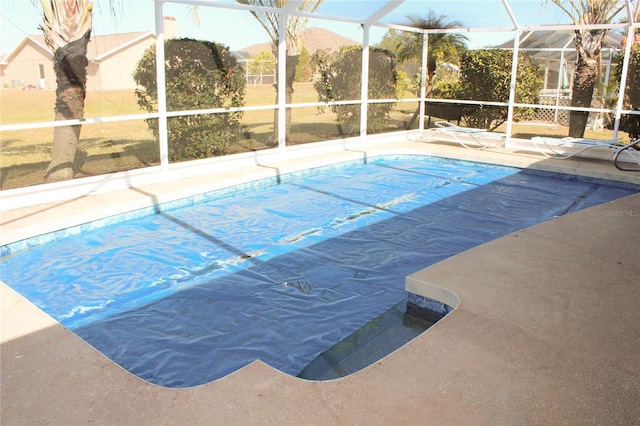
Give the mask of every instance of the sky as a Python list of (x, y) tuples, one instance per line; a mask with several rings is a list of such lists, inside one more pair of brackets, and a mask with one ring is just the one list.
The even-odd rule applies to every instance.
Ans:
[[(166, 2), (164, 8), (163, 15), (176, 17), (180, 36), (215, 41), (226, 45), (235, 51), (251, 45), (270, 41), (265, 31), (249, 13), (238, 11), (227, 11), (223, 14), (220, 9), (199, 7), (200, 25), (196, 24), (187, 6)], [(425, 17), (430, 8), (438, 15), (446, 16), (445, 22), (456, 21), (466, 27), (482, 28), (493, 27), (507, 28), (513, 26), (501, 0), (407, 0), (386, 16), (384, 21), (389, 23), (406, 24), (409, 16)], [(154, 0), (115, 0), (115, 10), (110, 9), (109, 0), (94, 0), (93, 35), (101, 35), (141, 31), (154, 31)], [(0, 0), (0, 51), (3, 55), (11, 52), (29, 34), (42, 34), (38, 28), (42, 19), (38, 0)], [(520, 25), (553, 24), (566, 22), (566, 17), (547, 0), (509, 0), (509, 5)], [(324, 0), (318, 12), (330, 15), (365, 18), (389, 2), (378, 0)], [(309, 26), (326, 28), (354, 40), (361, 41), (362, 31), (359, 25), (351, 23), (343, 23), (317, 19), (310, 22)], [(468, 47), (481, 47), (502, 42), (512, 38), (511, 34), (472, 33)], [(387, 28), (375, 28), (371, 34), (372, 43), (379, 41), (386, 32)], [(233, 3), (233, 0), (218, 0)]]

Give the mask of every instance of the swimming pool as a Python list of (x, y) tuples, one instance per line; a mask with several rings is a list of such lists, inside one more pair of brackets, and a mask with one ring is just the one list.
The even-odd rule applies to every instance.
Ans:
[(240, 194), (211, 197), (211, 201), (172, 210), (160, 206), (154, 215), (93, 230), (2, 258), (2, 280), (128, 370), (153, 383), (174, 387), (192, 386), (220, 378), (258, 358), (294, 376), (325, 351), (405, 298), (404, 277), (433, 263), (494, 238), (553, 217), (636, 192), (638, 188), (620, 188), (577, 178), (524, 172), (517, 169), (424, 157), (390, 157), (332, 167), (329, 172), (284, 177), (282, 184)]

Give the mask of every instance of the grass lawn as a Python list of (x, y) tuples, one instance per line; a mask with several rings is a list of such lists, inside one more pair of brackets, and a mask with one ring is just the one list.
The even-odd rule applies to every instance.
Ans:
[[(142, 119), (122, 122), (87, 124), (83, 125), (75, 165), (78, 177), (96, 175), (145, 167), (159, 163), (158, 143)], [(51, 157), (53, 128), (0, 132), (0, 189), (17, 188), (41, 183)], [(54, 121), (55, 92), (47, 90), (24, 91), (16, 89), (1, 89), (0, 94), (0, 124), (24, 123)], [(357, 135), (358, 129), (346, 129), (339, 126), (334, 113), (306, 107), (292, 110), (291, 128), (287, 143), (293, 145)], [(241, 137), (230, 149), (230, 153), (244, 152), (272, 147), (274, 110), (245, 112), (242, 119), (243, 131)], [(88, 91), (85, 106), (85, 118), (116, 116), (141, 113), (133, 90), (117, 91)], [(530, 123), (515, 123), (513, 136), (527, 138), (536, 135), (563, 137), (567, 135), (567, 127), (550, 124)], [(256, 86), (249, 84), (246, 89), (245, 101), (247, 106), (275, 104), (276, 99), (275, 89), (270, 85), (260, 85)], [(402, 130), (410, 119), (418, 103), (399, 103), (393, 109), (385, 131)], [(293, 98), (293, 103), (317, 102), (317, 94), (310, 83), (296, 83)], [(584, 136), (596, 139), (606, 139), (611, 137), (611, 131), (595, 132), (588, 130)], [(504, 132), (504, 127), (497, 129)]]

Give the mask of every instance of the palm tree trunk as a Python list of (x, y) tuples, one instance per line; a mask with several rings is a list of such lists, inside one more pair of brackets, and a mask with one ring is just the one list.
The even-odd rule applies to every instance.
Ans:
[[(572, 91), (572, 107), (590, 108), (598, 70), (598, 60), (594, 58), (589, 58), (579, 55), (576, 67), (575, 76)], [(570, 111), (569, 137), (583, 138), (588, 119), (589, 113), (580, 111)]]
[[(286, 65), (286, 91), (285, 95), (286, 103), (290, 105), (293, 101), (293, 91), (294, 93), (293, 84), (295, 79), (296, 69), (299, 62), (299, 55), (291, 55), (287, 56)], [(291, 108), (288, 108), (286, 112), (286, 121), (285, 125), (287, 137), (289, 134), (291, 122)]]
[[(296, 68), (299, 61), (299, 55), (288, 55), (286, 58), (286, 76), (285, 99), (285, 103), (290, 104), (292, 103), (294, 90), (293, 85), (295, 78)], [(274, 110), (273, 132), (269, 140), (270, 144), (277, 144), (278, 120), (278, 110)], [(288, 139), (291, 122), (291, 108), (287, 108), (285, 114), (285, 132)], [(277, 82), (276, 84), (276, 104), (278, 101), (277, 91), (278, 87)], [(276, 82), (278, 81), (278, 73), (276, 69)]]
[[(595, 85), (597, 80), (600, 54), (606, 31), (599, 29), (594, 29), (590, 30), (575, 30), (576, 37), (575, 41), (577, 56), (577, 61), (572, 91), (572, 107), (587, 108), (591, 107)], [(569, 137), (579, 138), (583, 137), (589, 114), (589, 112), (571, 111), (570, 116)]]
[[(62, 120), (83, 119), (84, 105), (86, 91), (87, 67), (88, 63), (87, 56), (87, 46), (90, 36), (90, 31), (86, 32), (85, 36), (58, 49), (54, 53), (54, 66), (57, 82), (55, 114), (56, 121)], [(71, 126), (62, 126), (54, 128), (52, 160), (45, 175), (45, 182), (51, 182), (72, 179), (74, 175), (74, 162), (81, 128), (78, 124)]]

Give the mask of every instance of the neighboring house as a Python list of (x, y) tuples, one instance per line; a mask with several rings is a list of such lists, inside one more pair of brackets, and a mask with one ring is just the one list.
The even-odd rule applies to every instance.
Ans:
[[(131, 89), (136, 87), (132, 75), (136, 65), (147, 48), (155, 43), (155, 33), (150, 31), (97, 36), (92, 35), (88, 48), (87, 86), (88, 90), (110, 90)], [(29, 35), (10, 53), (0, 63), (1, 87), (56, 89), (55, 75), (53, 67), (53, 53), (45, 44), (43, 35)], [(164, 17), (164, 29), (166, 38), (174, 38), (178, 36), (176, 20), (172, 17)]]
[[(533, 60), (539, 67), (539, 73), (543, 80), (543, 86), (539, 95), (539, 103), (543, 105), (560, 106), (571, 106), (572, 89), (577, 59), (574, 39), (576, 33), (547, 30), (539, 30), (530, 32), (524, 32), (521, 36), (519, 42), (520, 51), (529, 54)], [(624, 38), (621, 34), (609, 31), (605, 37), (601, 52), (600, 68), (605, 93), (596, 93), (593, 98), (594, 106), (601, 106), (602, 99), (612, 94), (606, 92), (617, 56), (622, 47), (622, 42)], [(550, 121), (569, 125), (569, 111), (565, 110), (544, 109), (540, 108), (535, 111), (535, 120)], [(500, 44), (497, 48), (506, 49), (513, 49), (513, 40)], [(594, 114), (591, 119), (601, 119)]]
[[(119, 90), (137, 88), (132, 76), (138, 62), (147, 48), (155, 43), (155, 35), (153, 31), (105, 35), (92, 35), (88, 47), (87, 90)], [(10, 53), (0, 61), (1, 87), (56, 89), (56, 84), (53, 63), (53, 54), (45, 44), (43, 35), (29, 35)], [(319, 49), (338, 50), (341, 46), (360, 45), (358, 42), (321, 28), (310, 28), (303, 31), (302, 40), (310, 55)], [(243, 66), (255, 55), (264, 50), (271, 50), (271, 43), (263, 43), (250, 46), (233, 53)], [(177, 24), (174, 17), (164, 17), (165, 39), (178, 37)], [(273, 84), (275, 71), (270, 69), (260, 80), (262, 83)], [(247, 75), (247, 81), (252, 81), (251, 76)]]

